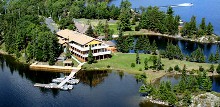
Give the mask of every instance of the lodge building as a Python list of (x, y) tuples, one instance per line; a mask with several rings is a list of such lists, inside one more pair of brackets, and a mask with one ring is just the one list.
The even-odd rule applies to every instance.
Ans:
[(89, 49), (91, 45), (91, 47), (92, 53), (96, 60), (100, 60), (102, 59), (109, 58), (111, 54), (111, 51), (106, 48), (110, 47), (102, 41), (98, 39), (94, 38), (91, 37), (84, 34), (80, 33), (79, 32), (66, 29), (65, 30), (61, 30), (57, 32), (58, 40), (59, 38), (59, 43), (65, 46), (69, 43), (69, 49), (72, 55), (76, 56), (80, 61), (87, 61), (88, 57)]

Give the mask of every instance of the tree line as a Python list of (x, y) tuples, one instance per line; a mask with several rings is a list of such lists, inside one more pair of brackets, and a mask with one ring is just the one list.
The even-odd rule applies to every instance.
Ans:
[(24, 56), (27, 62), (31, 60), (32, 59), (34, 59), (38, 61), (49, 61), (49, 64), (52, 65), (55, 63), (56, 57), (58, 57), (61, 49), (60, 45), (59, 47), (57, 36), (50, 31), (47, 27), (44, 21), (44, 17), (38, 16), (40, 11), (40, 10), (36, 7), (41, 5), (36, 5), (34, 4), (39, 4), (38, 1), (31, 1), (25, 0), (23, 1), (11, 1), (4, 5), (5, 6), (7, 7), (5, 11), (1, 14), (0, 19), (1, 23), (0, 24), (0, 29), (1, 41), (4, 42), (5, 50), (10, 54), (14, 54), (19, 58), (20, 56)]
[(196, 21), (196, 16), (192, 16), (190, 22), (186, 22), (183, 27), (181, 31), (182, 36), (185, 36), (189, 38), (196, 38), (201, 37), (205, 35), (205, 36), (208, 35), (212, 35), (214, 30), (213, 27), (213, 25), (209, 22), (207, 26), (206, 23), (205, 18), (202, 18), (202, 20), (199, 26), (197, 28)]
[(127, 53), (131, 50), (133, 49), (135, 53), (140, 52), (146, 53), (155, 55), (160, 54), (162, 58), (167, 58), (170, 60), (176, 59), (180, 60), (184, 60), (192, 62), (205, 63), (208, 59), (209, 63), (218, 63), (220, 59), (219, 48), (218, 46), (215, 54), (211, 53), (209, 57), (206, 57), (204, 54), (204, 50), (199, 47), (195, 50), (189, 55), (184, 55), (178, 45), (173, 45), (171, 41), (168, 41), (165, 50), (159, 50), (158, 52), (158, 48), (155, 40), (154, 39), (151, 43), (147, 35), (138, 36), (135, 40), (132, 35), (124, 36), (123, 37), (123, 32), (120, 32), (119, 36), (116, 40), (117, 44), (116, 44), (118, 52)]
[[(211, 80), (207, 75), (206, 71), (198, 71), (198, 76), (192, 75), (187, 76), (186, 71), (186, 67), (185, 65), (181, 71), (182, 72), (180, 82), (172, 86), (170, 81), (164, 82), (159, 83), (159, 85), (154, 85), (150, 83), (145, 83), (140, 87), (139, 92), (148, 96), (152, 96), (154, 100), (155, 99), (163, 101), (168, 102), (170, 106), (189, 106), (192, 102), (191, 103), (192, 96), (195, 92), (196, 93), (203, 91), (210, 92), (212, 88), (212, 84)], [(144, 76), (135, 76), (140, 80), (144, 80), (148, 77)]]

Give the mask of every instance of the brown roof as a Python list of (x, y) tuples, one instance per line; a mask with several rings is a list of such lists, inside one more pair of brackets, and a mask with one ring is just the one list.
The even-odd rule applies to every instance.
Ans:
[(57, 36), (58, 35), (64, 38), (69, 39), (69, 42), (73, 41), (79, 44), (83, 45), (95, 39), (96, 38), (93, 38), (89, 36), (85, 35), (81, 33), (78, 33), (78, 32), (66, 29), (65, 30), (61, 30), (57, 32)]
[(85, 33), (89, 26), (89, 25), (79, 23), (81, 22), (74, 21), (76, 28), (79, 32), (84, 34)]
[(110, 46), (114, 46), (113, 47), (117, 45), (113, 42), (111, 41), (105, 41), (104, 43)]

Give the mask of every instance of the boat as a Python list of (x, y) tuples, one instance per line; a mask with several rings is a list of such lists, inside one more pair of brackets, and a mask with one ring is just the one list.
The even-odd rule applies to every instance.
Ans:
[(181, 4), (176, 5), (178, 6), (185, 7), (189, 6), (193, 6), (193, 3), (183, 3)]
[(52, 79), (52, 82), (56, 83), (60, 83), (61, 82), (65, 79), (65, 77), (63, 78), (58, 78)]
[(73, 89), (73, 85), (69, 85), (65, 84), (65, 85), (59, 88), (62, 90), (64, 90), (64, 91)]
[(66, 85), (63, 86), (59, 88), (62, 90), (66, 90), (64, 91), (68, 90), (68, 86)]
[(73, 89), (73, 85), (67, 85), (68, 89)]
[(69, 79), (71, 80), (67, 81), (67, 83), (72, 84), (78, 84), (79, 83), (79, 79)]

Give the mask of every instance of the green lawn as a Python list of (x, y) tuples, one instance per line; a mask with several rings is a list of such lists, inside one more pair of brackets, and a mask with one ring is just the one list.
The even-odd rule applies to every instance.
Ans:
[[(176, 65), (177, 65), (182, 69), (185, 64), (188, 71), (194, 69), (196, 70), (200, 67), (198, 66), (202, 66), (206, 69), (210, 69), (209, 68), (211, 64), (203, 63), (198, 63), (185, 61), (175, 60), (162, 59), (162, 63), (164, 64), (164, 69), (163, 71), (145, 70), (144, 69), (144, 60), (147, 56), (148, 60), (152, 55), (148, 54), (139, 54), (141, 60), (141, 64), (140, 65), (136, 65), (133, 69), (131, 66), (131, 63), (135, 63), (136, 55), (137, 54), (121, 53), (114, 53), (112, 57), (112, 58), (104, 60), (98, 61), (97, 63), (91, 64), (85, 64), (83, 67), (87, 69), (107, 69), (108, 64), (109, 65), (111, 69), (120, 70), (122, 70), (129, 73), (134, 74), (139, 74), (144, 72), (145, 71), (148, 76), (148, 81), (153, 81), (153, 80), (162, 76), (166, 74), (168, 72), (163, 72), (166, 71), (167, 71), (169, 67), (173, 67)], [(152, 64), (151, 60), (148, 64), (148, 66), (151, 66)], [(216, 67), (218, 65), (215, 65), (215, 69)], [(142, 71), (138, 71), (141, 69), (142, 69)]]
[[(91, 25), (96, 26), (97, 26), (97, 25), (99, 22), (100, 21), (104, 24), (106, 20), (107, 19), (88, 19), (82, 18), (80, 19), (74, 19), (77, 21), (83, 24), (88, 24), (88, 21), (90, 21)], [(109, 22), (108, 25), (109, 23), (109, 28), (113, 30), (114, 32), (114, 34), (118, 34), (119, 31), (117, 30), (118, 26), (117, 22), (119, 21), (117, 20), (114, 22)], [(125, 30), (124, 35), (132, 34), (130, 35), (137, 34), (143, 34), (143, 32), (135, 31), (135, 27), (138, 23), (136, 25), (132, 25), (132, 31), (126, 31)]]

